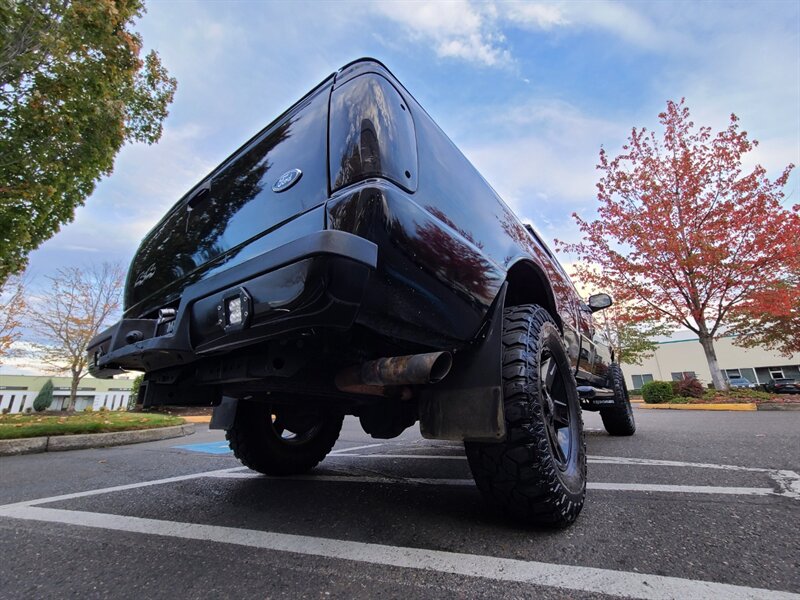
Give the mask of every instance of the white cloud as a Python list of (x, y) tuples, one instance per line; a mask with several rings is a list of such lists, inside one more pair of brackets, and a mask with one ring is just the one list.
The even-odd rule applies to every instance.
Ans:
[(506, 46), (505, 27), (544, 32), (557, 28), (578, 32), (585, 30), (598, 30), (607, 31), (623, 41), (643, 48), (654, 49), (681, 48), (680, 40), (684, 37), (678, 30), (659, 28), (641, 11), (617, 2), (490, 2), (482, 3), (465, 0), (453, 0), (448, 2), (414, 3), (394, 2), (373, 4), (374, 10), (403, 27), (412, 40), (425, 42), (432, 46), (439, 57), (456, 58), (480, 65), (490, 67), (507, 66), (513, 62), (511, 51)]
[[(631, 44), (644, 48), (655, 49), (665, 49), (680, 36), (677, 32), (669, 27), (658, 27), (641, 11), (619, 2), (601, 1), (592, 2), (572, 2), (562, 4), (566, 20), (579, 28), (604, 30)], [(681, 48), (676, 43), (672, 48)]]
[(518, 25), (543, 29), (550, 29), (556, 26), (568, 25), (570, 22), (565, 16), (561, 7), (554, 4), (530, 3), (510, 3), (501, 5), (506, 19), (512, 23)]
[(600, 146), (609, 139), (614, 139), (627, 129), (625, 125), (585, 114), (564, 101), (539, 101), (525, 104), (494, 108), (487, 113), (493, 115), (480, 128), (493, 131), (493, 140), (466, 146), (466, 154), (515, 211), (523, 216), (543, 205), (562, 205), (567, 202), (576, 207), (591, 202), (595, 199), (597, 175), (595, 168)]
[[(15, 356), (5, 357), (0, 365), (0, 374), (13, 375), (37, 375), (45, 373), (53, 373), (52, 368), (48, 365), (35, 357), (35, 348), (31, 343), (23, 341), (18, 341), (12, 344), (11, 348), (16, 354)], [(57, 374), (67, 374), (65, 370)]]
[(426, 42), (432, 45), (439, 57), (458, 58), (486, 66), (500, 66), (508, 64), (510, 60), (510, 54), (503, 46), (505, 39), (497, 25), (497, 12), (493, 4), (482, 5), (470, 3), (466, 0), (456, 0), (451, 2), (409, 3), (398, 2), (386, 3), (375, 3), (374, 10), (403, 27), (412, 39)]

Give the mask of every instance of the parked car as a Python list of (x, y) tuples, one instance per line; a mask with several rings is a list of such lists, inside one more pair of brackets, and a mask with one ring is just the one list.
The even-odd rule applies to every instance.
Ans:
[(612, 305), (608, 294), (595, 294), (583, 302), (558, 261), (532, 227), (525, 227), (398, 80), (380, 62), (362, 58), (332, 74), (191, 189), (144, 238), (131, 264), (124, 294), (124, 319), (92, 340), (88, 352), (90, 370), (95, 377), (110, 377), (127, 369), (146, 372), (139, 394), (140, 405), (215, 405), (211, 427), (225, 429), (232, 451), (248, 467), (273, 476), (309, 471), (328, 454), (338, 437), (344, 415), (356, 415), (365, 431), (375, 438), (394, 438), (418, 421), (425, 438), (463, 441), (476, 484), (488, 500), (516, 521), (562, 527), (574, 521), (583, 506), (586, 487), (586, 455), (581, 409), (598, 411), (609, 434), (631, 436), (636, 428), (622, 371), (609, 348), (596, 342), (592, 313)]
[(793, 378), (778, 378), (776, 379), (771, 379), (766, 385), (766, 390), (769, 392), (781, 394), (781, 393), (790, 394), (800, 394), (800, 385)]
[(747, 379), (743, 377), (731, 377), (728, 381), (731, 388), (739, 389), (742, 388), (757, 388), (756, 384), (752, 383)]

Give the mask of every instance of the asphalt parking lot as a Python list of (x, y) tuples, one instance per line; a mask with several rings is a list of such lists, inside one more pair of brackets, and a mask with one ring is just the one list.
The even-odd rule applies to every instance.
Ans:
[(639, 432), (632, 438), (610, 438), (595, 415), (586, 415), (590, 486), (584, 511), (575, 525), (565, 531), (516, 530), (486, 508), (473, 485), (461, 445), (423, 440), (415, 431), (389, 441), (372, 440), (349, 418), (335, 451), (309, 476), (278, 480), (262, 477), (244, 468), (227, 452), (220, 432), (201, 431), (190, 437), (122, 447), (0, 458), (0, 595), (4, 598), (221, 598), (531, 597), (550, 598), (798, 598), (800, 549), (800, 412), (696, 412), (636, 410)]

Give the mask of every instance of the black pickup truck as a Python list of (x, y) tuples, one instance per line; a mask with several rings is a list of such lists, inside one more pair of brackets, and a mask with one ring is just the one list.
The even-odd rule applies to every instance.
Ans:
[(328, 77), (188, 191), (144, 239), (131, 264), (125, 291), (123, 319), (90, 342), (90, 373), (102, 379), (131, 369), (145, 372), (138, 400), (144, 408), (165, 405), (214, 405), (212, 427), (225, 429), (234, 454), (248, 467), (273, 476), (307, 472), (326, 456), (336, 441), (345, 415), (357, 415), (365, 431), (376, 438), (393, 438), (418, 421), (425, 438), (463, 441), (476, 484), (488, 500), (517, 522), (564, 526), (574, 521), (583, 506), (586, 483), (586, 459), (581, 410), (598, 410), (610, 435), (632, 435), (636, 429), (622, 373), (608, 348), (595, 342), (591, 312), (610, 306), (611, 297), (600, 293), (583, 302), (557, 260), (532, 227), (523, 225), (405, 88), (379, 61), (361, 58)]

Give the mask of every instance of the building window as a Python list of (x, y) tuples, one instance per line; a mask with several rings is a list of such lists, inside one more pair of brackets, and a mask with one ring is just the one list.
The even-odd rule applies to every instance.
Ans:
[(727, 369), (726, 368), (725, 373), (728, 379), (734, 378), (738, 378), (742, 377), (741, 373), (739, 369)]
[(10, 402), (8, 408), (9, 413), (13, 412), (13, 407), (15, 399), (15, 395), (11, 395), (10, 400)]
[(783, 368), (776, 368), (770, 367), (769, 369), (770, 377), (773, 379), (779, 379), (784, 378), (784, 373), (782, 369)]
[(645, 383), (653, 381), (654, 379), (652, 374), (644, 374), (638, 375), (632, 375), (632, 381), (634, 389), (641, 389)]
[(672, 372), (671, 377), (673, 381), (680, 381), (683, 379), (697, 379), (695, 371), (685, 371), (683, 372)]

